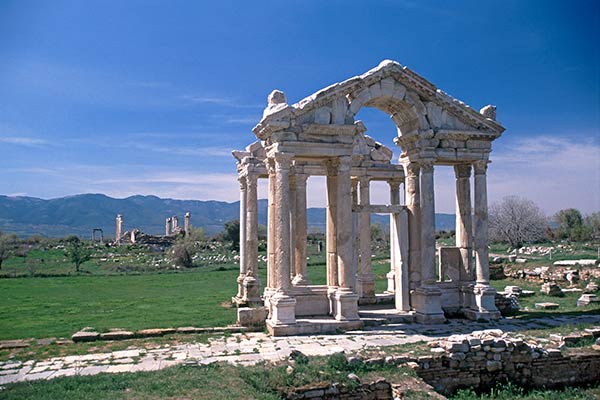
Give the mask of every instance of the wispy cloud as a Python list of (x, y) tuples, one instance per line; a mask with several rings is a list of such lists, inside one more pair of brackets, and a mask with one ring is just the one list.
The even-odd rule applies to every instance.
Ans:
[(185, 94), (180, 96), (180, 100), (181, 99), (189, 104), (203, 104), (216, 105), (224, 107), (239, 108), (255, 108), (259, 109), (264, 107), (264, 105), (243, 103), (237, 98), (225, 96), (213, 95), (189, 94)]
[(32, 147), (40, 147), (45, 146), (50, 144), (48, 141), (41, 139), (33, 137), (15, 136), (0, 136), (0, 143)]

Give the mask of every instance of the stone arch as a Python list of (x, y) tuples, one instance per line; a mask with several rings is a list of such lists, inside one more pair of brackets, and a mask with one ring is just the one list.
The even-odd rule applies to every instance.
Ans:
[(347, 95), (350, 101), (350, 106), (349, 110), (353, 117), (359, 112), (362, 107), (371, 107), (376, 108), (389, 115), (396, 125), (398, 129), (398, 136), (413, 134), (421, 130), (426, 130), (431, 127), (426, 117), (427, 111), (425, 106), (416, 92), (409, 90), (402, 84), (390, 76)]

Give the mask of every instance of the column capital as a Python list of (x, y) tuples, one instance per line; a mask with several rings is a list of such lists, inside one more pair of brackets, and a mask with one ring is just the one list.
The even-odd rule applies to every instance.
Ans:
[(280, 152), (276, 152), (272, 153), (272, 155), (273, 160), (274, 158), (275, 164), (275, 169), (278, 170), (289, 170), (291, 166), (292, 161), (294, 157), (294, 153)]
[(338, 171), (343, 171), (345, 172), (350, 170), (351, 166), (351, 157), (349, 156), (340, 156), (339, 159)]
[(337, 174), (340, 163), (340, 160), (337, 158), (331, 158), (325, 161), (325, 165), (327, 170), (327, 175), (332, 176), (338, 175)]
[(274, 175), (275, 171), (275, 161), (271, 158), (266, 158), (264, 161), (265, 166), (269, 175)]
[(240, 187), (240, 191), (246, 191), (247, 189), (247, 176), (238, 176), (238, 180)]
[(420, 168), (422, 173), (433, 173), (435, 161), (433, 160), (420, 160), (419, 163)]
[(488, 160), (478, 160), (480, 161), (476, 161), (473, 163), (474, 171), (475, 175), (479, 175), (486, 174), (487, 168), (487, 166), (489, 162)]
[(471, 174), (471, 165), (469, 164), (456, 164), (458, 165), (454, 165), (454, 169), (456, 178), (470, 178)]
[(404, 183), (402, 179), (394, 179), (396, 178), (387, 180), (387, 182), (391, 189), (396, 190), (399, 188), (400, 184)]

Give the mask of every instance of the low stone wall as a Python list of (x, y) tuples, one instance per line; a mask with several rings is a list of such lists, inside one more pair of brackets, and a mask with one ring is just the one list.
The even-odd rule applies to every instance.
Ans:
[(498, 330), (488, 330), (474, 333), (468, 336), (462, 335), (455, 335), (439, 342), (431, 342), (433, 355), (419, 358), (411, 364), (419, 376), (441, 393), (451, 393), (460, 388), (469, 387), (487, 388), (499, 382), (510, 381), (523, 386), (542, 387), (550, 388), (565, 385), (576, 385), (600, 381), (600, 352), (589, 349), (581, 349), (576, 354), (564, 355), (557, 349), (545, 349), (536, 345), (527, 343), (520, 339), (511, 339)]
[(285, 399), (292, 400), (314, 400), (318, 399), (335, 400), (393, 400), (392, 385), (383, 379), (372, 383), (360, 384), (351, 390), (349, 387), (333, 384), (335, 385), (324, 384), (298, 389), (293, 393), (288, 395)]
[[(354, 363), (360, 362), (370, 365), (386, 365), (407, 366), (412, 367), (420, 379), (442, 394), (450, 394), (461, 388), (474, 388), (485, 389), (507, 381), (526, 387), (551, 388), (567, 385), (582, 385), (600, 381), (600, 351), (589, 348), (572, 349), (570, 355), (563, 355), (559, 349), (545, 349), (535, 344), (528, 343), (521, 339), (510, 338), (500, 330), (475, 331), (472, 335), (455, 335), (443, 340), (430, 342), (432, 355), (417, 357), (404, 355), (381, 358), (362, 359), (353, 357), (347, 361)], [(288, 395), (287, 399), (325, 399), (329, 400), (338, 399), (395, 399), (402, 390), (402, 383), (389, 383), (382, 379), (373, 383), (363, 384), (351, 391), (346, 387), (335, 385), (321, 384), (299, 389)], [(600, 329), (592, 329), (591, 332), (600, 334)], [(432, 393), (428, 397), (432, 398), (436, 394)]]

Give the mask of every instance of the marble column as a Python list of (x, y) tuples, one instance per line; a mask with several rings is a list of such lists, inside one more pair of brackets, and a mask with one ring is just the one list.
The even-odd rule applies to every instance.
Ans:
[(375, 287), (371, 261), (371, 214), (368, 208), (370, 205), (369, 178), (365, 176), (360, 178), (359, 183), (359, 203), (361, 207), (359, 218), (359, 270), (357, 278), (357, 292), (362, 299), (375, 299)]
[(441, 306), (441, 293), (436, 284), (436, 256), (435, 219), (434, 169), (433, 161), (429, 160), (419, 161), (421, 171), (420, 186), (420, 202), (421, 208), (420, 212), (421, 228), (421, 286), (415, 290), (415, 300), (416, 318), (419, 323), (440, 323), (446, 320)]
[(275, 220), (275, 182), (276, 181), (274, 160), (268, 158), (265, 162), (268, 173), (268, 210), (267, 233), (267, 277), (266, 288), (270, 289), (274, 287), (275, 259), (275, 236), (274, 238), (275, 230), (274, 226)]
[(171, 236), (171, 218), (169, 217), (170, 218), (166, 218), (165, 223), (165, 236)]
[(408, 260), (409, 266), (409, 289), (413, 290), (420, 286), (421, 280), (420, 247), (421, 238), (420, 219), (420, 187), (419, 183), (420, 167), (416, 162), (411, 162), (404, 165), (405, 173), (405, 199), (408, 215), (408, 226), (409, 230), (408, 234), (409, 254)]
[(270, 300), (272, 312), (271, 313), (270, 324), (275, 325), (287, 325), (295, 323), (295, 308), (296, 302), (295, 298), (291, 296), (290, 287), (291, 289), (290, 270), (291, 270), (290, 245), (290, 168), (293, 158), (292, 154), (280, 152), (274, 152), (273, 157), (275, 161), (275, 172), (276, 176), (275, 183), (275, 220), (274, 224), (276, 241), (275, 246), (275, 266), (274, 283), (275, 291)]
[(338, 281), (339, 286), (335, 295), (336, 303), (335, 318), (338, 320), (358, 320), (358, 297), (354, 292), (354, 288), (356, 272), (356, 265), (353, 265), (352, 232), (352, 200), (351, 193), (350, 156), (341, 156), (339, 160), (337, 179), (337, 221), (336, 228), (337, 238), (336, 247), (337, 251)]
[(488, 229), (487, 192), (487, 182), (486, 178), (487, 166), (488, 160), (483, 160), (474, 162), (474, 243), (476, 270), (476, 283), (474, 288), (475, 304), (473, 312), (466, 316), (475, 319), (496, 319), (501, 316), (495, 305), (495, 291), (489, 283)]
[[(393, 214), (390, 214), (390, 271), (386, 274), (387, 280), (387, 288), (386, 293), (395, 293), (395, 272), (399, 257), (398, 250), (398, 238), (396, 222), (397, 217)], [(400, 198), (399, 187), (401, 182), (396, 180), (389, 180), (388, 182), (390, 189), (390, 205), (400, 205)]]
[(184, 218), (184, 231), (186, 235), (189, 235), (190, 233), (190, 224), (191, 214), (190, 212), (186, 212)]
[(290, 280), (293, 285), (293, 280), (296, 274), (295, 267), (295, 252), (296, 222), (296, 180), (295, 173), (290, 173), (290, 181), (289, 185), (290, 189), (289, 192), (290, 232)]
[(355, 177), (351, 177), (351, 190), (352, 212), (352, 264), (356, 266), (357, 269), (356, 274), (354, 277), (354, 282), (353, 287), (358, 295), (358, 277), (360, 273), (359, 256), (359, 216), (360, 214), (358, 209), (359, 205), (359, 195), (358, 190), (359, 180)]
[(243, 282), (247, 271), (246, 264), (247, 266), (246, 251), (246, 232), (247, 210), (247, 182), (245, 176), (240, 176), (238, 179), (240, 186), (240, 210), (239, 223), (240, 227), (239, 242), (239, 257), (240, 273), (237, 279), (238, 287), (238, 293), (234, 302), (244, 302), (246, 298), (246, 294), (244, 290)]
[(472, 263), (472, 217), (471, 202), (470, 179), (472, 166), (469, 164), (460, 164), (454, 166), (456, 181), (456, 222), (455, 226), (456, 238), (456, 246), (459, 250), (461, 254), (461, 265), (457, 266), (459, 269), (460, 288), (459, 286), (460, 303), (461, 307), (467, 309), (471, 308), (473, 301), (473, 285), (474, 277)]
[(123, 220), (121, 215), (119, 213), (116, 218), (116, 224), (115, 237), (115, 241), (117, 244), (120, 243), (122, 234), (122, 230)]
[(296, 210), (295, 217), (295, 226), (296, 234), (294, 240), (294, 264), (295, 276), (293, 280), (293, 285), (310, 285), (307, 273), (307, 204), (306, 191), (308, 175), (296, 173), (296, 177), (295, 181), (296, 187), (296, 197), (295, 206)]
[(260, 294), (260, 283), (258, 273), (258, 222), (257, 175), (249, 173), (246, 177), (246, 208), (245, 229), (243, 230), (240, 222), (240, 235), (245, 231), (244, 237), (245, 241), (245, 256), (246, 272), (243, 284), (247, 303), (257, 303), (261, 301)]
[(331, 159), (326, 162), (327, 176), (326, 180), (327, 188), (326, 230), (326, 260), (327, 282), (328, 289), (327, 294), (329, 301), (329, 311), (331, 315), (336, 315), (336, 303), (334, 298), (338, 285), (338, 272), (337, 247), (337, 214), (338, 170), (339, 161), (336, 159)]

